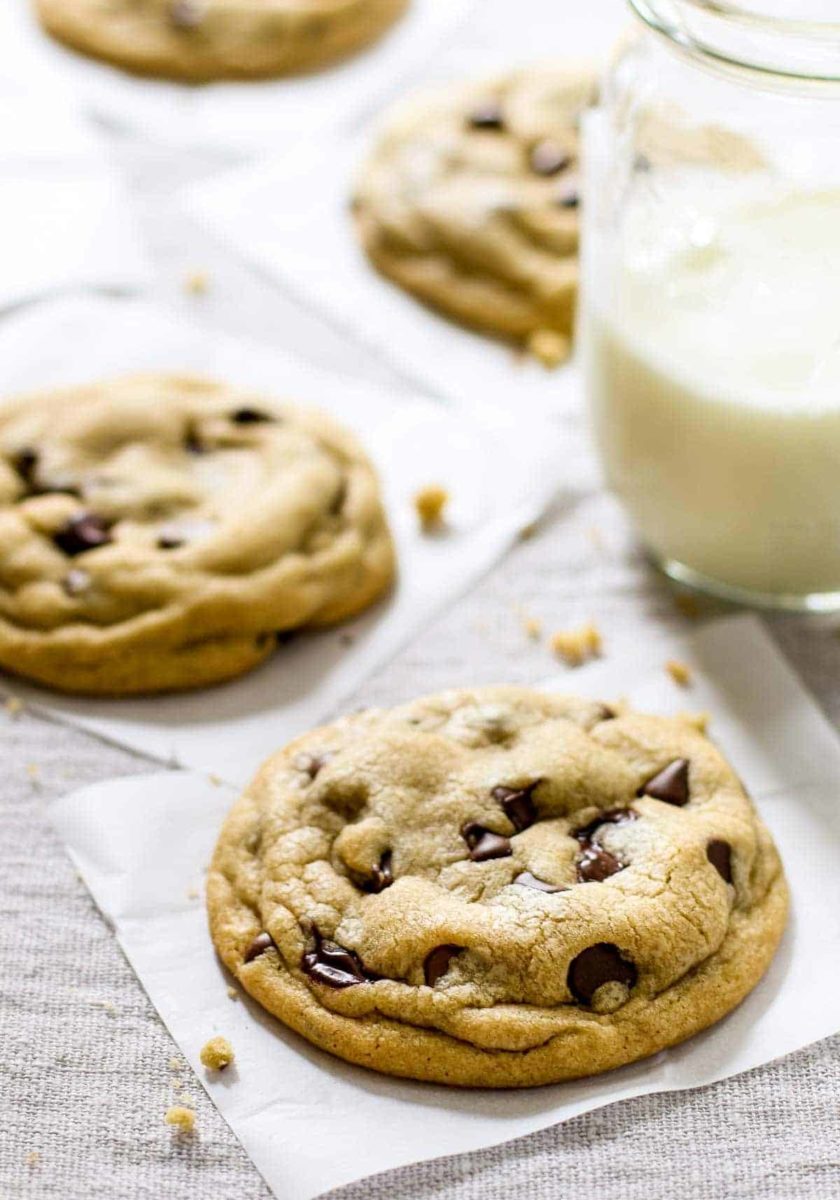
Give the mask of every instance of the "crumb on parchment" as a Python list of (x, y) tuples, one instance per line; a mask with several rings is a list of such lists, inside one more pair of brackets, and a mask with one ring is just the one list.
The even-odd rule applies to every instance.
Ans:
[(227, 987), (227, 994), (230, 999), (236, 1001), (238, 1000), (240, 994), (238, 990), (232, 986)]
[(184, 280), (184, 290), (191, 295), (198, 296), (206, 294), (210, 285), (210, 278), (208, 272), (201, 270), (193, 270), (187, 274)]
[(231, 1044), (224, 1036), (215, 1036), (205, 1043), (200, 1052), (200, 1060), (205, 1067), (212, 1070), (223, 1070), (234, 1061), (235, 1055)]
[(19, 716), (22, 712), (24, 708), (23, 702), (18, 698), (13, 696), (8, 696), (4, 702), (4, 708), (8, 715), (13, 719)]
[(167, 1109), (164, 1119), (166, 1124), (174, 1127), (178, 1133), (189, 1134), (193, 1132), (195, 1127), (195, 1112), (192, 1110), (181, 1105), (173, 1105)]
[(686, 663), (673, 659), (669, 659), (665, 664), (665, 668), (667, 672), (678, 686), (686, 688), (691, 686), (693, 674), (691, 669)]
[(571, 339), (558, 331), (547, 329), (537, 329), (529, 335), (527, 343), (528, 351), (544, 366), (549, 369), (556, 368), (569, 358), (571, 350)]
[(603, 644), (600, 632), (594, 622), (589, 622), (577, 628), (557, 632), (552, 635), (550, 643), (552, 651), (570, 666), (576, 667), (601, 654)]
[(525, 614), (522, 618), (522, 625), (525, 633), (529, 640), (538, 641), (541, 639), (543, 628), (543, 622), (538, 618)]
[(688, 712), (684, 711), (676, 714), (677, 719), (694, 728), (701, 734), (706, 735), (711, 721), (711, 714), (707, 712)]
[(440, 485), (427, 485), (415, 494), (414, 505), (422, 527), (424, 531), (432, 531), (441, 527), (444, 520), (444, 512), (449, 500), (449, 492)]

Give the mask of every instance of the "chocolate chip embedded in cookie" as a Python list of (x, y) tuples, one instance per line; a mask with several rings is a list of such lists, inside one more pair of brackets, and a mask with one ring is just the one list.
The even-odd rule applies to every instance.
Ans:
[(371, 604), (393, 579), (394, 555), (374, 472), (358, 442), (326, 416), (190, 377), (147, 375), (5, 401), (0, 421), (0, 667), (67, 692), (114, 695), (191, 688), (221, 681), (250, 670), (274, 652), (283, 633), (338, 622)]
[(411, 0), (241, 0), (233, 6), (226, 0), (145, 0), (138, 2), (102, 4), (102, 0), (32, 0), (42, 25), (53, 37), (76, 50), (130, 72), (192, 82), (226, 79), (264, 78), (318, 69), (343, 59), (378, 39), (404, 12)]
[(451, 317), (482, 332), (513, 340), (549, 366), (557, 366), (570, 352), (577, 290), (579, 116), (595, 97), (594, 77), (584, 70), (559, 63), (485, 83), (450, 86), (401, 106), (384, 130), (357, 182), (351, 208), (360, 239), (374, 265), (387, 277)]
[(592, 1074), (638, 1059), (689, 1037), (724, 1016), (752, 989), (771, 960), (786, 920), (787, 891), (776, 849), (736, 776), (712, 743), (687, 720), (656, 718), (514, 687), (445, 692), (392, 710), (371, 710), (311, 732), (269, 760), (229, 815), (216, 848), (206, 890), (212, 937), (225, 964), (264, 1007), (312, 1042), (352, 1062), (391, 1074), (466, 1086), (527, 1086)]

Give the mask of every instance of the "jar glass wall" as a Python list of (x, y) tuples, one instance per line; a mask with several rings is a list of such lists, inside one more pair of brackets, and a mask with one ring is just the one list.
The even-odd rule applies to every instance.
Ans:
[(840, 608), (840, 81), (840, 26), (819, 23), (820, 0), (796, 2), (797, 20), (783, 19), (780, 0), (743, 0), (740, 8), (709, 8), (699, 0), (635, 0), (640, 29), (619, 48), (604, 86), (602, 103), (586, 128), (587, 194), (583, 246), (582, 342), (593, 426), (609, 483), (620, 496), (654, 558), (675, 577), (737, 600), (790, 608)]

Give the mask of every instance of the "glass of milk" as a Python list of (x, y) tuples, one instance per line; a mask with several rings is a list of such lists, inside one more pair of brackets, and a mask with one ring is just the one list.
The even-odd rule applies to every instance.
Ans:
[(637, 33), (620, 45), (585, 133), (587, 171), (583, 253), (582, 343), (595, 435), (609, 483), (622, 499), (650, 553), (670, 576), (733, 600), (793, 610), (840, 610), (840, 4), (835, 0), (742, 0), (710, 6), (704, 0), (630, 0), (639, 20)]

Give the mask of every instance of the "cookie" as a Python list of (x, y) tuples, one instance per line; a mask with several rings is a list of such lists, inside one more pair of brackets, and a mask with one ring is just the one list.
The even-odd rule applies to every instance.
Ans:
[(322, 1049), (380, 1072), (455, 1085), (521, 1087), (587, 1076), (634, 1061), (686, 1039), (726, 1015), (756, 985), (773, 957), (786, 922), (787, 888), (776, 848), (736, 776), (714, 745), (689, 722), (615, 711), (597, 703), (512, 687), (446, 692), (388, 711), (366, 711), (305, 735), (268, 761), (229, 815), (219, 837), (207, 885), (211, 936), (224, 963), (249, 993), (279, 1019)]
[(373, 469), (357, 441), (325, 414), (267, 400), (262, 396), (190, 377), (148, 374), (6, 401), (0, 414), (0, 667), (63, 691), (96, 694), (145, 693), (202, 686), (240, 675), (269, 657), (287, 631), (336, 623), (370, 605), (391, 583), (395, 556)]
[(379, 38), (403, 14), (410, 0), (34, 0), (38, 16), (46, 32), (71, 48), (133, 73), (196, 83), (224, 79), (256, 79), (315, 70), (337, 62)]
[(595, 76), (584, 70), (558, 65), (525, 70), (500, 80), (446, 87), (402, 106), (383, 131), (356, 184), (352, 207), (359, 239), (374, 265), (384, 274), (423, 301), (475, 330), (513, 340), (529, 349), (552, 366), (568, 355), (573, 329), (578, 278), (579, 201), (580, 197), (578, 124), (582, 111), (595, 99)]

